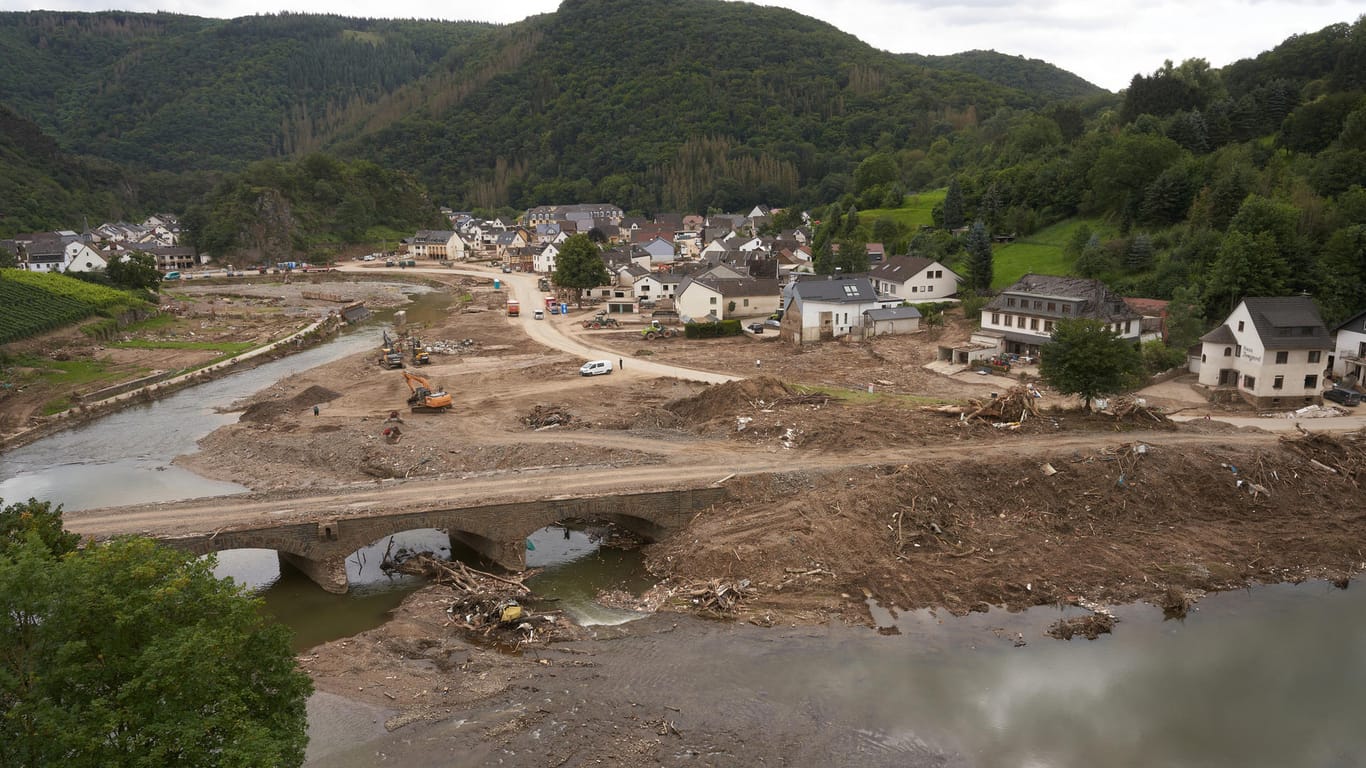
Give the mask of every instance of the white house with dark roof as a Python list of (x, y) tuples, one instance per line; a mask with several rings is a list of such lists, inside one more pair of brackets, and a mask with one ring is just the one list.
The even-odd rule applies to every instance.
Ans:
[(1331, 366), (1333, 374), (1340, 380), (1346, 379), (1348, 384), (1352, 384), (1359, 389), (1366, 380), (1366, 309), (1332, 329), (1335, 343)]
[(939, 301), (956, 296), (963, 278), (936, 260), (917, 256), (893, 256), (870, 268), (868, 275), (879, 293), (895, 296), (909, 302)]
[(418, 259), (445, 261), (454, 259), (462, 260), (467, 258), (467, 245), (457, 232), (450, 230), (418, 230), (414, 236), (408, 240), (409, 254)]
[(1128, 307), (1122, 298), (1112, 292), (1099, 280), (1075, 277), (1040, 275), (1030, 273), (1005, 289), (984, 306), (981, 313), (981, 331), (974, 336), (992, 336), (1001, 338), (1001, 352), (1036, 356), (1042, 347), (1050, 342), (1055, 322), (1065, 319), (1084, 318), (1098, 320), (1110, 328), (1118, 337), (1138, 343), (1142, 330), (1142, 316)]
[(722, 320), (730, 318), (765, 317), (776, 311), (779, 305), (780, 295), (777, 279), (760, 279), (750, 278), (728, 279), (715, 275), (705, 275), (685, 277), (678, 285), (675, 297), (675, 305), (680, 317), (687, 321), (705, 322), (709, 320)]
[(879, 296), (870, 279), (865, 276), (818, 276), (808, 279), (800, 279), (784, 288), (784, 309), (780, 329), (780, 337), (797, 345), (832, 339), (853, 333), (862, 335), (864, 324), (867, 320), (866, 312), (901, 305), (901, 300), (895, 297)]
[(1303, 296), (1289, 297), (1247, 297), (1237, 306), (1222, 325), (1202, 337), (1198, 381), (1214, 394), (1219, 390), (1236, 392), (1239, 397), (1259, 408), (1298, 406), (1319, 401), (1323, 374), (1333, 347), (1333, 342), (1312, 300)]
[(676, 299), (678, 291), (684, 277), (674, 272), (655, 271), (639, 276), (634, 282), (634, 292), (639, 301), (658, 301), (666, 299), (671, 300)]

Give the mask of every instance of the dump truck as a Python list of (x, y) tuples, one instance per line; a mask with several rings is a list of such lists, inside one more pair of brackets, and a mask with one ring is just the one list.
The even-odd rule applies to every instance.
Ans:
[(509, 298), (506, 303), (507, 311), (507, 316), (512, 317), (518, 317), (520, 314), (520, 304), (518, 300)]

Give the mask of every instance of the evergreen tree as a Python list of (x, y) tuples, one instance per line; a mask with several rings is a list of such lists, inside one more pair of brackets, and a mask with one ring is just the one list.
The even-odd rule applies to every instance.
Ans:
[(1230, 312), (1242, 298), (1249, 296), (1277, 296), (1285, 294), (1289, 268), (1281, 257), (1271, 234), (1263, 232), (1252, 235), (1231, 231), (1225, 237), (1209, 270), (1203, 299), (1208, 310), (1217, 314)]
[(1154, 248), (1151, 238), (1145, 233), (1138, 233), (1132, 240), (1128, 248), (1126, 265), (1129, 272), (1140, 272), (1152, 267), (1154, 256)]
[(946, 195), (942, 204), (942, 227), (951, 230), (964, 226), (965, 219), (965, 205), (962, 191), (956, 176), (950, 182)]
[(990, 290), (994, 276), (994, 261), (991, 237), (984, 223), (979, 219), (970, 228), (964, 239), (965, 250), (967, 251), (970, 287), (981, 294)]

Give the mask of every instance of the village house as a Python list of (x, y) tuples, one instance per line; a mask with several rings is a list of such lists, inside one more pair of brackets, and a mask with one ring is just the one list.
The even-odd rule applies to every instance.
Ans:
[(1120, 338), (1137, 342), (1142, 332), (1141, 315), (1128, 308), (1123, 299), (1112, 292), (1099, 280), (1075, 277), (1028, 274), (1004, 290), (984, 306), (981, 315), (981, 330), (973, 337), (994, 339), (1000, 352), (1036, 357), (1044, 345), (1050, 342), (1055, 323), (1060, 320), (1079, 318), (1098, 320), (1108, 327)]
[(527, 257), (527, 268), (530, 269), (530, 261), (529, 240), (521, 228), (514, 228), (496, 234), (493, 242), (495, 259), (501, 262), (504, 266), (515, 267), (521, 262), (524, 253)]
[(660, 236), (656, 236), (646, 242), (636, 244), (640, 249), (649, 255), (650, 266), (673, 263), (676, 258), (676, 250), (673, 241)]
[(1332, 371), (1336, 379), (1357, 388), (1362, 387), (1366, 365), (1366, 309), (1333, 328), (1335, 352), (1331, 364)]
[(638, 302), (645, 304), (656, 303), (663, 300), (675, 300), (681, 283), (684, 277), (678, 273), (662, 271), (648, 271), (634, 279), (634, 291)]
[(579, 204), (575, 205), (557, 205), (539, 206), (528, 210), (524, 217), (527, 227), (564, 220), (575, 222), (578, 232), (587, 232), (595, 227), (605, 234), (609, 234), (617, 230), (624, 216), (624, 212), (619, 207), (609, 204)]
[(863, 335), (863, 326), (869, 319), (866, 312), (900, 305), (902, 300), (893, 297), (879, 296), (870, 279), (865, 276), (818, 276), (799, 280), (786, 286), (780, 332), (780, 337), (796, 345), (824, 341), (851, 334)]
[(868, 275), (879, 293), (898, 297), (906, 301), (917, 303), (946, 300), (956, 296), (963, 278), (936, 260), (917, 256), (893, 256), (870, 268)]
[(913, 306), (893, 306), (863, 311), (863, 331), (865, 338), (886, 335), (897, 335), (916, 332), (920, 329), (921, 313)]
[(449, 230), (418, 230), (415, 235), (407, 240), (408, 252), (413, 258), (442, 261), (453, 260), (463, 260), (468, 258), (467, 245), (457, 232)]
[(548, 243), (533, 255), (533, 271), (539, 274), (549, 274), (554, 272), (556, 268), (558, 254), (560, 250), (559, 245), (555, 243)]
[(744, 277), (730, 279), (712, 273), (684, 278), (678, 285), (674, 303), (681, 318), (686, 321), (699, 322), (719, 321), (731, 318), (766, 317), (777, 310), (780, 299), (779, 287), (776, 280)]
[(97, 251), (84, 241), (76, 240), (66, 244), (64, 249), (65, 263), (62, 272), (87, 272), (102, 271), (107, 268), (108, 262), (104, 255)]
[(1209, 390), (1212, 398), (1236, 396), (1259, 408), (1274, 408), (1318, 402), (1328, 355), (1333, 352), (1333, 342), (1312, 300), (1305, 296), (1289, 297), (1247, 297), (1239, 304), (1221, 325), (1201, 338), (1201, 353), (1198, 365), (1198, 382)]

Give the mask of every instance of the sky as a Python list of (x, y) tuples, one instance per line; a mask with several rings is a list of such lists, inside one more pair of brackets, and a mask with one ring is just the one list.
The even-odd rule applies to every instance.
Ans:
[[(1291, 35), (1316, 31), (1332, 23), (1352, 23), (1366, 8), (1359, 0), (1033, 0), (759, 0), (758, 4), (783, 7), (825, 21), (879, 49), (898, 53), (947, 54), (980, 48), (1047, 61), (1114, 92), (1126, 87), (1134, 73), (1151, 74), (1170, 58), (1174, 63), (1199, 56), (1216, 68), (1267, 50)], [(468, 20), (510, 23), (557, 9), (560, 0), (500, 0), (491, 3), (462, 0), (388, 0), (382, 4), (367, 0), (0, 0), (0, 10), (163, 11), (197, 16), (228, 18), (284, 11), (337, 14), (342, 16)]]

